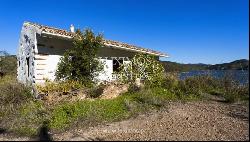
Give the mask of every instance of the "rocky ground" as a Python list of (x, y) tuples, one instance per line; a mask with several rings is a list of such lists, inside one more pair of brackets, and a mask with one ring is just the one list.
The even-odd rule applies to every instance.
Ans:
[[(231, 104), (215, 101), (201, 101), (197, 102), (189, 102), (185, 103), (179, 102), (171, 102), (164, 107), (162, 110), (151, 112), (147, 114), (139, 115), (138, 117), (129, 119), (124, 121), (91, 127), (87, 129), (78, 129), (70, 130), (66, 132), (58, 134), (51, 134), (50, 137), (54, 140), (249, 140), (249, 108), (247, 105), (237, 104)], [(38, 139), (23, 137), (16, 138), (4, 133), (0, 135), (0, 140), (18, 140), (16, 141), (25, 140), (40, 140)]]

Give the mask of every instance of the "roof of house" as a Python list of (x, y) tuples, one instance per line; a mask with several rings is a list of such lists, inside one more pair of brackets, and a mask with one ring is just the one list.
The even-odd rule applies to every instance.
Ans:
[[(144, 48), (137, 46), (121, 42), (110, 40), (108, 40), (104, 39), (103, 42), (104, 45), (118, 48), (130, 50), (151, 54), (164, 57), (168, 57), (168, 55), (164, 53), (156, 51), (150, 49)], [(35, 27), (42, 31), (40, 32), (42, 33), (51, 34), (56, 36), (60, 36), (66, 38), (73, 38), (75, 34), (75, 33), (67, 31), (67, 30), (60, 29), (48, 26), (38, 24), (29, 22), (24, 22), (24, 23)]]

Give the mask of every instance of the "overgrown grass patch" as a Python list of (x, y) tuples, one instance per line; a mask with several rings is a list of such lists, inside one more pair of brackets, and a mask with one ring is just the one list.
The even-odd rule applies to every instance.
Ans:
[[(99, 99), (93, 100), (88, 100), (80, 101), (72, 103), (66, 103), (55, 107), (52, 111), (50, 122), (50, 127), (57, 130), (62, 129), (68, 127), (75, 121), (79, 119), (88, 122), (92, 120), (90, 119), (94, 119), (91, 121), (102, 122), (107, 122), (116, 121), (120, 120), (129, 116), (129, 112), (126, 108), (122, 97), (118, 97), (118, 98), (111, 100), (103, 100)], [(83, 123), (85, 122), (80, 122)]]
[(0, 78), (0, 120), (2, 120), (4, 116), (12, 112), (16, 111), (16, 109), (20, 107), (23, 103), (27, 102), (32, 99), (32, 95), (30, 92), (29, 87), (25, 87), (25, 86), (21, 84), (16, 82), (16, 78), (15, 78), (12, 76), (7, 75), (2, 78)]
[(18, 106), (20, 107), (16, 107), (14, 111), (10, 111), (4, 115), (4, 116), (1, 121), (1, 126), (9, 130), (7, 131), (13, 132), (19, 135), (23, 135), (32, 136), (36, 135), (44, 120), (45, 122), (46, 118), (46, 110), (43, 104), (43, 102), (37, 101), (30, 101), (20, 105)]
[(7, 75), (2, 78), (0, 78), (0, 125), (2, 129), (7, 129), (7, 131), (13, 132), (17, 134), (24, 135), (36, 135), (38, 129), (41, 123), (44, 119), (41, 112), (45, 110), (41, 101), (35, 100), (33, 95), (31, 92), (31, 88), (22, 84), (18, 83), (15, 76), (11, 75)]
[(180, 100), (187, 100), (189, 101), (194, 100), (198, 100), (203, 99), (202, 93), (203, 94), (210, 94), (219, 96), (225, 98), (225, 102), (234, 103), (232, 102), (248, 100), (249, 96), (249, 89), (248, 84), (241, 84), (233, 79), (230, 75), (226, 74), (223, 78), (215, 78), (208, 75), (196, 76), (191, 77), (187, 78), (184, 80), (178, 80), (176, 75), (171, 74), (167, 74), (163, 84), (162, 87), (168, 89), (172, 93), (179, 97)]

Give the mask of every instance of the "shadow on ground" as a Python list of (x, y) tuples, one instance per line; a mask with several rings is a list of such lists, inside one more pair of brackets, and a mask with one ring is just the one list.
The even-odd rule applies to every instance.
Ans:
[(39, 141), (52, 141), (52, 139), (49, 133), (48, 124), (46, 121), (44, 121), (42, 127), (41, 126), (38, 136), (39, 134)]
[(0, 128), (0, 134), (2, 134), (6, 133), (6, 129)]

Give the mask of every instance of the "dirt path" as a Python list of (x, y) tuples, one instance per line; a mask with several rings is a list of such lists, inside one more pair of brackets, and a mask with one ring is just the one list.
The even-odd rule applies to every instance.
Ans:
[[(190, 102), (186, 103), (174, 102), (169, 103), (166, 108), (159, 111), (150, 113), (145, 115), (141, 115), (135, 118), (124, 121), (93, 127), (84, 130), (78, 129), (67, 132), (52, 135), (53, 140), (249, 140), (249, 124), (248, 119), (249, 109), (246, 105), (232, 104), (226, 104), (221, 102), (211, 101), (207, 101), (205, 102)], [(0, 140), (9, 140), (7, 139), (3, 139), (0, 135)], [(28, 140), (26, 139), (14, 139), (17, 140)]]
[(135, 118), (120, 122), (90, 128), (87, 130), (75, 130), (70, 132), (66, 132), (62, 134), (54, 135), (54, 140), (249, 140), (249, 135), (248, 108), (245, 106), (235, 104), (231, 105), (226, 104), (217, 102), (210, 102), (189, 102), (184, 104), (175, 102), (169, 104), (167, 108), (157, 112), (153, 112), (147, 115), (141, 115)]

